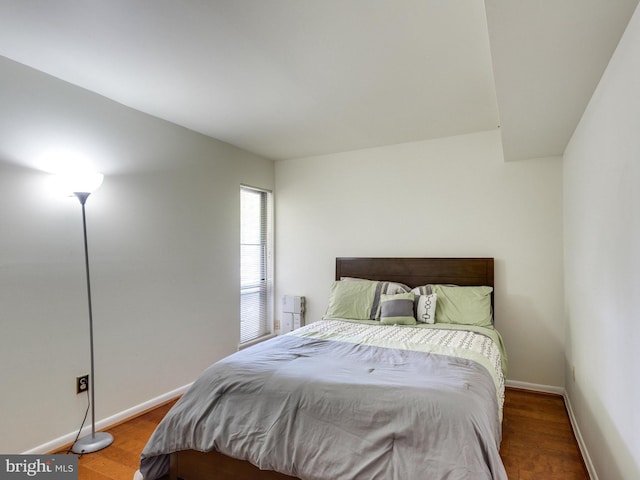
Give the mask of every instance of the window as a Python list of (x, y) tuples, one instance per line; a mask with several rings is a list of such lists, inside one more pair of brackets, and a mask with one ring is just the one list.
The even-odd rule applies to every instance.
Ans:
[(258, 339), (273, 333), (272, 277), (271, 193), (266, 191), (242, 186), (241, 191), (241, 302), (240, 343), (244, 344)]

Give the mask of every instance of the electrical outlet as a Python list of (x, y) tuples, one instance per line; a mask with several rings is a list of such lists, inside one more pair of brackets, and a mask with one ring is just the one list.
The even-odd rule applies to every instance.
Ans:
[(80, 394), (88, 390), (89, 388), (89, 376), (88, 374), (76, 377), (76, 394)]
[(274, 328), (277, 330), (279, 330), (281, 325), (280, 324), (280, 320), (277, 320), (277, 318), (274, 322)]

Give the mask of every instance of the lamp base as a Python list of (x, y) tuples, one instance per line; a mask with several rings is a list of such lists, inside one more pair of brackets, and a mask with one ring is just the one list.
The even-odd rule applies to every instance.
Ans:
[(112, 435), (106, 432), (99, 432), (97, 433), (88, 435), (79, 439), (72, 447), (72, 452), (78, 454), (84, 454), (96, 452), (107, 447), (113, 443), (114, 439)]

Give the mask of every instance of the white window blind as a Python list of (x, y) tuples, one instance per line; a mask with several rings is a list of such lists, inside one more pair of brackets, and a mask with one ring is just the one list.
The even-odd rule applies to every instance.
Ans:
[(240, 309), (241, 313), (240, 344), (246, 343), (272, 333), (273, 329), (272, 312), (271, 260), (270, 223), (270, 195), (267, 191), (246, 187), (241, 187), (241, 302)]

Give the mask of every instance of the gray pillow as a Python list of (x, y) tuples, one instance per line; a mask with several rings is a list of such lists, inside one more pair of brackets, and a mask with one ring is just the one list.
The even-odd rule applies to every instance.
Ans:
[(416, 324), (416, 320), (414, 316), (414, 293), (402, 293), (393, 295), (382, 294), (380, 302), (380, 321), (382, 324), (391, 325), (397, 324), (402, 325), (412, 325)]

